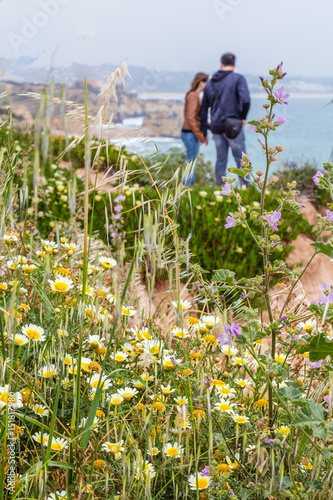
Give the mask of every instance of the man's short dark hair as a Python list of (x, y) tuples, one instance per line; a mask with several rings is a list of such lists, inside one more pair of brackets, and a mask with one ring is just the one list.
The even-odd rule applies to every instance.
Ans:
[(221, 62), (223, 65), (224, 66), (235, 66), (235, 64), (236, 58), (234, 54), (230, 53), (224, 53), (221, 58)]

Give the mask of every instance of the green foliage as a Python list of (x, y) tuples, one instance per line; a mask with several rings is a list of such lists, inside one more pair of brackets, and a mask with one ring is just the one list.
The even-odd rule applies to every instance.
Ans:
[[(199, 261), (203, 268), (210, 271), (225, 267), (236, 273), (238, 277), (261, 274), (262, 266), (262, 258), (251, 238), (244, 238), (244, 227), (238, 226), (231, 231), (224, 228), (225, 221), (228, 213), (238, 209), (234, 199), (216, 196), (211, 188), (204, 191), (197, 187), (191, 189), (190, 196), (183, 195), (179, 208), (175, 207), (175, 220), (179, 227), (178, 231), (181, 238), (186, 239), (191, 233), (190, 250), (193, 255), (192, 263)], [(283, 221), (279, 230), (282, 240), (289, 245), (301, 232), (311, 234), (312, 226), (297, 213), (285, 210), (283, 214)], [(127, 234), (127, 250), (133, 248), (135, 238), (138, 234), (138, 215), (134, 216), (133, 207), (133, 197), (129, 195), (124, 203), (124, 228)], [(95, 205), (95, 219), (94, 230), (98, 230), (100, 237), (104, 238), (105, 234), (104, 222), (105, 218), (104, 214), (108, 199), (104, 196), (102, 200)], [(241, 192), (243, 207), (248, 208), (259, 202), (259, 193), (252, 188)], [(145, 200), (156, 200), (156, 192), (149, 190), (135, 192), (135, 199), (139, 204), (141, 197)], [(273, 254), (274, 259), (285, 259), (293, 248), (285, 245), (282, 253)], [(267, 210), (273, 209), (277, 194), (272, 192), (267, 198)]]
[(273, 186), (272, 190), (285, 191), (288, 189), (286, 184), (296, 181), (297, 183), (296, 189), (303, 195), (307, 197), (315, 206), (318, 209), (326, 205), (329, 201), (329, 192), (319, 189), (317, 185), (313, 182), (312, 178), (316, 173), (318, 169), (316, 166), (306, 161), (304, 162), (288, 161), (290, 162), (284, 162), (282, 166), (275, 173), (276, 176), (280, 177), (277, 183)]

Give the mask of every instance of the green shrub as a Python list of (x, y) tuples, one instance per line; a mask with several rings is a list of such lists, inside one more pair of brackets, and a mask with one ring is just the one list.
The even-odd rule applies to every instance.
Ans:
[[(190, 248), (193, 255), (192, 261), (199, 261), (202, 267), (209, 271), (225, 267), (236, 272), (238, 276), (247, 276), (260, 273), (262, 268), (262, 258), (252, 240), (244, 237), (244, 228), (240, 226), (235, 228), (231, 231), (224, 228), (226, 217), (237, 208), (235, 201), (223, 196), (221, 202), (215, 195), (213, 190), (208, 188), (205, 192), (201, 188), (193, 187), (189, 195), (185, 194), (182, 198), (179, 208), (175, 208), (175, 220), (179, 227), (178, 231), (180, 236), (186, 240), (191, 233)], [(313, 227), (299, 215), (285, 210), (283, 216), (283, 221), (279, 229), (283, 241), (290, 243), (302, 232), (310, 234)], [(126, 245), (128, 258), (130, 258), (135, 239), (138, 235), (138, 216), (134, 216), (132, 196), (128, 196), (123, 203), (123, 211), (124, 229), (126, 233)], [(95, 211), (93, 224), (94, 230), (98, 231), (101, 238), (105, 238), (105, 206), (110, 205), (106, 196), (100, 201), (95, 204)], [(248, 208), (259, 201), (259, 193), (252, 188), (241, 192), (243, 207)], [(152, 190), (142, 190), (136, 192), (136, 201), (143, 199), (156, 200), (156, 193)], [(266, 206), (267, 210), (273, 210), (276, 199), (276, 191), (267, 196)], [(292, 246), (285, 246), (283, 252), (272, 256), (277, 259), (285, 259), (292, 250)], [(206, 192), (207, 196), (201, 196)]]

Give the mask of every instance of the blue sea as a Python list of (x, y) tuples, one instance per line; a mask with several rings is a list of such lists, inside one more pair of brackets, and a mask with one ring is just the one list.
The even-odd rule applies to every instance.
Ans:
[[(299, 163), (309, 162), (318, 168), (322, 167), (323, 162), (328, 161), (332, 158), (333, 144), (333, 104), (329, 104), (332, 98), (328, 96), (309, 97), (291, 96), (288, 105), (279, 105), (275, 107), (276, 115), (285, 117), (286, 121), (277, 131), (270, 134), (270, 146), (282, 145), (284, 149), (280, 154), (272, 172), (285, 162), (294, 161)], [(152, 138), (148, 140), (136, 139), (132, 142), (136, 150), (141, 154), (149, 153), (157, 149), (161, 152), (165, 152), (174, 147), (184, 148), (181, 139), (169, 138)], [(248, 129), (248, 124), (245, 128), (247, 152), (251, 159), (255, 170), (264, 168), (265, 164), (262, 149), (258, 141), (258, 134)], [(266, 101), (261, 97), (252, 97), (251, 105), (248, 120), (256, 119), (262, 117), (265, 112), (261, 105)], [(200, 150), (206, 158), (214, 163), (216, 159), (215, 146), (212, 136), (210, 136), (209, 146), (202, 145)], [(124, 128), (138, 128), (141, 119), (125, 120), (123, 124)], [(228, 162), (228, 167), (234, 166), (234, 161), (230, 151)]]

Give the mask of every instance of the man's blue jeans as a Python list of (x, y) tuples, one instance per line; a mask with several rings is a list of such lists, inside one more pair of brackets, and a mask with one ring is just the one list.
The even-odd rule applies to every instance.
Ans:
[[(187, 162), (194, 162), (198, 158), (200, 146), (200, 142), (195, 136), (192, 132), (185, 132), (181, 131), (181, 138), (185, 145), (186, 149), (186, 158)], [(183, 184), (189, 186), (193, 186), (195, 182), (195, 171), (196, 165), (195, 168), (192, 168), (190, 173), (187, 178), (183, 177)]]
[[(231, 139), (227, 138), (225, 134), (214, 134), (214, 139), (216, 147), (217, 154), (217, 158), (215, 170), (216, 178), (216, 183), (219, 187), (223, 185), (222, 177), (226, 177), (226, 172), (228, 156), (228, 151), (230, 146), (236, 163), (237, 168), (240, 168), (241, 166), (240, 160), (242, 159), (242, 152), (246, 153), (245, 138), (244, 129), (243, 127), (238, 135), (235, 139)], [(241, 177), (239, 177), (241, 184), (248, 185), (247, 181)]]

